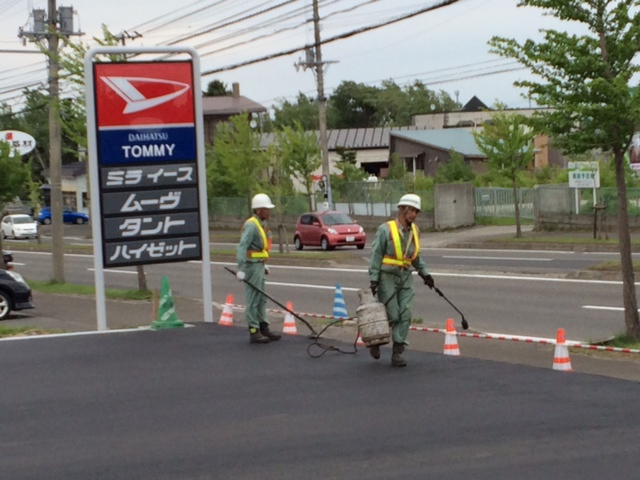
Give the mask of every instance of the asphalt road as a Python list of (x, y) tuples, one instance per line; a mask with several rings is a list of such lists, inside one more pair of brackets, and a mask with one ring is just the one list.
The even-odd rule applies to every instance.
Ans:
[(388, 364), (388, 349), (377, 363), (365, 355), (327, 354), (315, 360), (306, 354), (308, 340), (301, 336), (284, 338), (279, 344), (249, 345), (245, 330), (212, 325), (173, 330), (0, 341), (0, 419), (3, 454), (0, 458), (0, 478), (13, 479), (255, 479), (458, 479), (633, 478), (637, 475), (637, 428), (640, 412), (636, 407), (640, 383), (431, 353), (412, 352), (410, 367), (395, 370)]

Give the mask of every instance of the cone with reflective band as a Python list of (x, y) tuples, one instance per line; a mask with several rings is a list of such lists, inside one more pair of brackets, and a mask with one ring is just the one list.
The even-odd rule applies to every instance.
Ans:
[(348, 315), (345, 302), (344, 297), (341, 286), (338, 282), (335, 291), (333, 309), (333, 317), (340, 318), (348, 318)]
[[(295, 319), (291, 313), (287, 312), (285, 313), (283, 329), (282, 333), (284, 334), (297, 335), (297, 329)], [(287, 309), (294, 312), (292, 302), (287, 302)]]
[(554, 353), (553, 368), (554, 370), (565, 371), (572, 371), (572, 368), (569, 356), (568, 348), (566, 344), (565, 331), (562, 327), (557, 330), (556, 344)]
[(366, 346), (365, 342), (363, 341), (359, 331), (359, 329), (358, 328), (358, 333), (356, 343), (356, 345), (361, 346)]
[(167, 275), (164, 275), (162, 281), (158, 309), (158, 313), (157, 320), (151, 324), (151, 329), (166, 329), (184, 327), (184, 323), (177, 318), (174, 300)]
[(226, 302), (223, 308), (219, 321), (219, 325), (228, 326), (233, 326), (233, 307), (232, 307), (234, 299), (232, 294), (229, 294), (226, 299)]
[(451, 318), (446, 321), (446, 327), (444, 349), (444, 355), (459, 356), (460, 354), (454, 322)]

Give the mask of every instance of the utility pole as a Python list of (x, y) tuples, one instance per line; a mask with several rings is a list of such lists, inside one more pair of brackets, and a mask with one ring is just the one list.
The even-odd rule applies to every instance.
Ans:
[(322, 162), (322, 173), (324, 185), (324, 209), (331, 209), (333, 204), (330, 177), (330, 168), (328, 146), (326, 115), (326, 99), (324, 93), (324, 65), (328, 63), (337, 63), (335, 62), (323, 62), (321, 49), (320, 26), (320, 22), (318, 0), (313, 0), (314, 45), (313, 50), (306, 49), (306, 62), (299, 61), (295, 64), (296, 68), (302, 66), (305, 71), (308, 68), (312, 68), (316, 76), (317, 88), (317, 95), (319, 123), (319, 139), (321, 148)]
[(326, 99), (324, 93), (324, 65), (322, 59), (318, 0), (313, 0), (313, 16), (314, 28), (315, 50), (315, 68), (317, 81), (319, 119), (319, 135), (322, 157), (322, 173), (325, 178), (325, 209), (333, 209), (330, 175), (326, 117)]
[(59, 283), (65, 283), (64, 266), (64, 231), (61, 175), (62, 164), (61, 151), (61, 133), (59, 103), (59, 62), (58, 58), (59, 44), (57, 21), (57, 13), (56, 0), (48, 0), (48, 17), (47, 21), (48, 29), (47, 35), (49, 58), (48, 66), (49, 100), (49, 172), (51, 185), (52, 253), (53, 281)]
[(62, 143), (59, 104), (59, 35), (69, 36), (82, 34), (78, 32), (73, 32), (73, 7), (63, 7), (57, 8), (56, 0), (49, 0), (46, 15), (43, 9), (33, 9), (33, 31), (29, 32), (20, 29), (18, 36), (37, 42), (47, 39), (49, 99), (49, 168), (51, 204), (52, 232), (52, 281), (59, 283), (65, 283), (64, 266), (64, 233), (62, 187), (62, 156), (61, 149)]

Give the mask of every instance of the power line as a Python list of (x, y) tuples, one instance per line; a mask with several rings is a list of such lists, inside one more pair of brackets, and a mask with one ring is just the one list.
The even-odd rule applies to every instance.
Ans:
[[(356, 35), (381, 28), (431, 11), (457, 3), (459, 0), (444, 0), (438, 4), (415, 11), (408, 14), (402, 15), (381, 23), (364, 27), (325, 39), (320, 42), (324, 45)], [(297, 47), (284, 51), (264, 56), (251, 60), (246, 61), (215, 69), (205, 71), (201, 73), (202, 77), (214, 74), (227, 71), (289, 55), (312, 47), (312, 45), (306, 45), (301, 47)]]

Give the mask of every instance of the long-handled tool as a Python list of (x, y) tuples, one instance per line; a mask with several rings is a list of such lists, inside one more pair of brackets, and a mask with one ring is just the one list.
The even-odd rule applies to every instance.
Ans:
[(460, 314), (462, 318), (461, 323), (462, 328), (466, 331), (469, 327), (469, 325), (462, 312), (446, 297), (438, 287), (434, 286), (433, 288), (436, 292), (437, 294), (443, 298)]
[[(318, 337), (319, 335), (316, 331), (311, 324), (310, 324), (303, 318), (269, 295), (265, 292), (254, 285), (245, 279), (242, 281), (273, 302), (302, 322), (311, 330), (313, 336)], [(235, 276), (237, 275), (235, 271), (227, 267), (224, 267), (227, 271)]]

